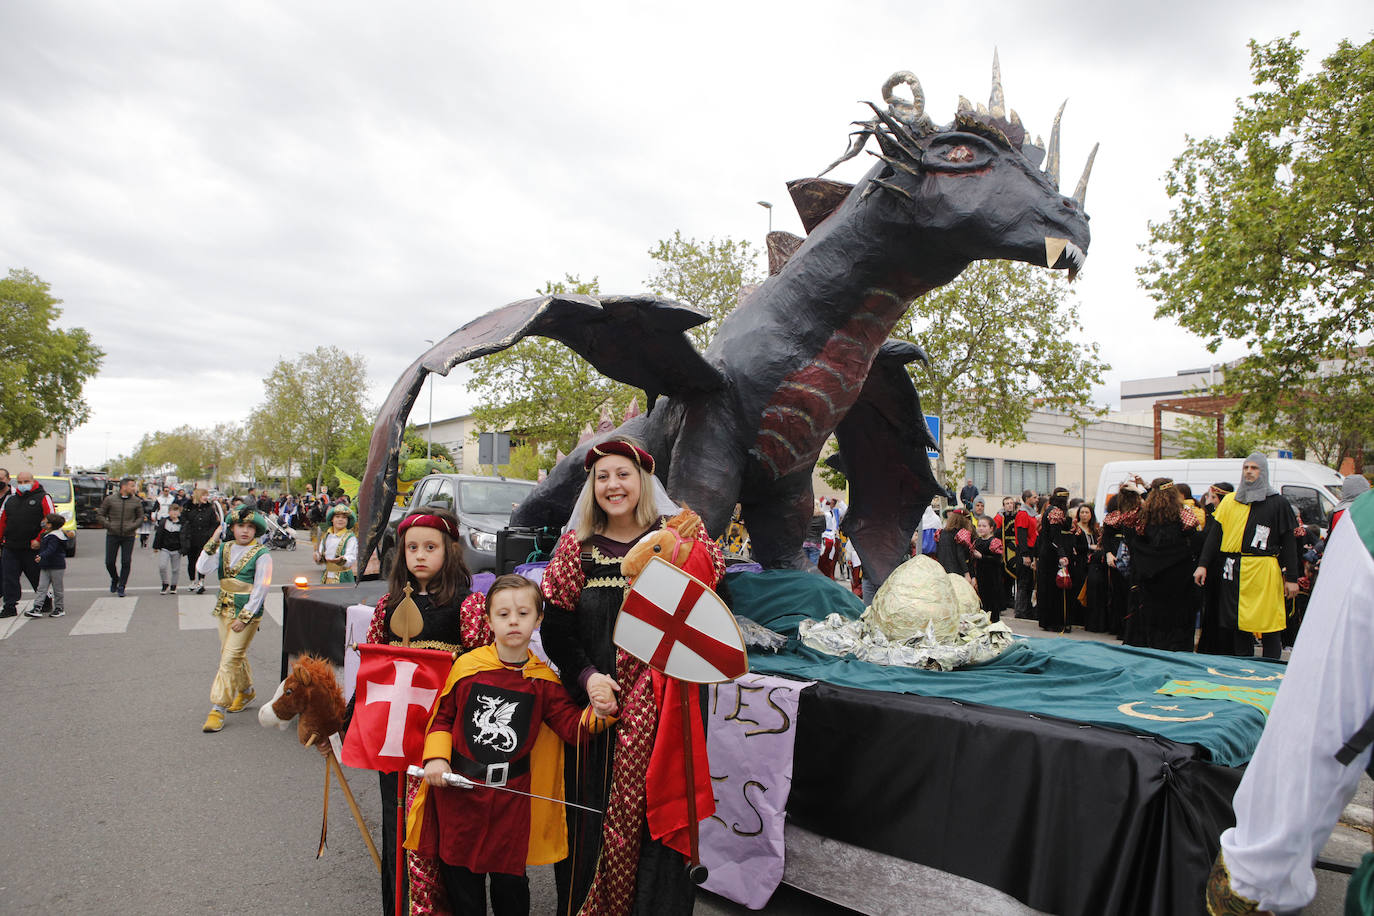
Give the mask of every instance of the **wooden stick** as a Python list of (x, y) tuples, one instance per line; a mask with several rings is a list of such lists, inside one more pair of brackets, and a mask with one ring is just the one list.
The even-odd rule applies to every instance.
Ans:
[(331, 746), (327, 753), (327, 769), (331, 768), (337, 778), (369, 852), (380, 875), (381, 869), (381, 860), (374, 843), (364, 822), (356, 800), (354, 796)]

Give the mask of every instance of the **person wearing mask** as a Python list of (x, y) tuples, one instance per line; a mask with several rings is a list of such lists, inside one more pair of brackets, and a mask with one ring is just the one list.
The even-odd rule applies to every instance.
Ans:
[(10, 618), (18, 615), (17, 605), (22, 593), (21, 575), (29, 580), (31, 588), (36, 590), (39, 579), (38, 552), (46, 517), (55, 511), (52, 499), (27, 470), (16, 475), (12, 492), (5, 499), (0, 511), (0, 570), (3, 576), (3, 608), (0, 612), (0, 618)]
[(1015, 526), (1018, 503), (1015, 497), (1009, 496), (1002, 499), (1002, 511), (993, 518), (994, 530), (1003, 547), (1002, 560), (1005, 582), (1002, 590), (1008, 601), (1006, 609), (1015, 608), (1014, 596), (1017, 580), (1017, 570), (1020, 565), (1017, 551)]
[[(110, 592), (124, 598), (130, 571), (134, 539), (146, 517), (143, 501), (136, 495), (134, 478), (126, 477), (121, 480), (118, 492), (107, 495), (97, 510), (97, 518), (106, 531), (106, 569), (110, 576)], [(116, 555), (120, 566), (116, 569)]]
[(1208, 582), (1208, 568), (1216, 561), (1220, 575), (1220, 606), (1222, 626), (1233, 634), (1234, 654), (1243, 657), (1253, 656), (1252, 632), (1261, 634), (1262, 652), (1265, 658), (1281, 657), (1281, 634), (1286, 625), (1285, 601), (1296, 595), (1301, 574), (1295, 532), (1298, 526), (1297, 516), (1285, 497), (1270, 486), (1267, 456), (1257, 452), (1244, 459), (1241, 484), (1218, 505), (1213, 517), (1219, 524), (1209, 532), (1193, 576), (1199, 587)]

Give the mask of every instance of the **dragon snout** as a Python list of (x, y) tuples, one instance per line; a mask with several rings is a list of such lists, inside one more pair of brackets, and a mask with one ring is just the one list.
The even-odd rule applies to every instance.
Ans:
[(1053, 269), (1067, 269), (1070, 283), (1076, 278), (1086, 259), (1086, 252), (1072, 241), (1062, 238), (1047, 237), (1044, 239), (1046, 256), (1046, 266)]

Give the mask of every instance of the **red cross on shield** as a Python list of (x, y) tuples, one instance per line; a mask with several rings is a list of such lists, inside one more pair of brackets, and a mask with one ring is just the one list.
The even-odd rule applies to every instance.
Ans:
[(742, 636), (731, 612), (716, 594), (702, 582), (659, 557), (653, 557), (636, 578), (627, 594), (615, 624), (613, 643), (666, 675), (686, 682), (709, 683), (731, 680), (748, 672), (748, 660)]

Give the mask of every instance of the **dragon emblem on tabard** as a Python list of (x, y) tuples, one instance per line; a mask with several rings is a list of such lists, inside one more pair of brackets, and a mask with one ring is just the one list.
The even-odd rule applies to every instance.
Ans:
[(470, 740), (475, 745), (488, 746), (500, 753), (508, 753), (514, 750), (519, 743), (519, 739), (511, 723), (519, 702), (507, 702), (498, 697), (484, 695), (476, 698), (480, 708), (473, 717), (473, 724), (478, 731)]
[[(1007, 258), (1077, 273), (1086, 258), (1090, 235), (1083, 207), (1095, 146), (1073, 197), (1058, 192), (1061, 105), (1046, 147), (1028, 134), (1016, 113), (1005, 104), (996, 54), (988, 105), (959, 100), (953, 123), (940, 128), (928, 116), (920, 83), (911, 72), (897, 72), (882, 86), (883, 107), (868, 102), (874, 117), (856, 123), (848, 149), (833, 165), (859, 155), (872, 140), (876, 163), (854, 186), (818, 176), (787, 183), (808, 237), (773, 231), (768, 238), (770, 277), (725, 319), (704, 354), (695, 350), (684, 331), (708, 319), (695, 309), (655, 296), (550, 295), (513, 303), (463, 325), (415, 361), (399, 378), (378, 415), (360, 502), (364, 563), (379, 544), (393, 500), (402, 430), (427, 374), (507, 348), (529, 334), (556, 338), (587, 359), (600, 373), (643, 389), (651, 409), (615, 430), (640, 439), (652, 453), (670, 495), (697, 511), (713, 537), (724, 532), (738, 501), (758, 561), (767, 568), (807, 568), (801, 542), (812, 513), (812, 470), (829, 435), (837, 435), (840, 462), (850, 482), (850, 509), (842, 526), (860, 553), (868, 586), (875, 587), (906, 557), (910, 536), (939, 487), (926, 455), (930, 437), (906, 364), (925, 357), (918, 347), (886, 338), (915, 298), (952, 280), (976, 259)], [(583, 481), (585, 443), (560, 463), (513, 514), (512, 525), (562, 527)]]

